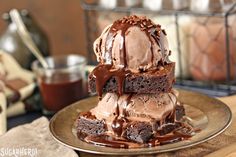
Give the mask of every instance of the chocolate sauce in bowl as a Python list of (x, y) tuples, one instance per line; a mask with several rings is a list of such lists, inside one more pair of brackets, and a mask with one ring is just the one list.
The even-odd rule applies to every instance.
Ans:
[(83, 91), (83, 83), (82, 78), (80, 74), (63, 74), (59, 73), (61, 74), (54, 74), (50, 77), (45, 76), (45, 77), (40, 78), (40, 82), (39, 85), (43, 100), (45, 108), (50, 111), (57, 111), (68, 105), (69, 105), (77, 101), (82, 98), (84, 94)]

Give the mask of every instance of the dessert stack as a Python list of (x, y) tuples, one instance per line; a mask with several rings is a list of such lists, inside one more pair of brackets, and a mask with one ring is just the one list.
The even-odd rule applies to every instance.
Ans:
[(98, 145), (119, 148), (133, 148), (148, 147), (165, 144), (190, 138), (192, 134), (193, 130), (190, 126), (180, 121), (185, 114), (184, 107), (177, 100), (178, 92), (172, 88), (175, 79), (174, 75), (175, 63), (170, 61), (168, 58), (171, 54), (168, 44), (166, 31), (158, 24), (155, 24), (149, 19), (145, 17), (140, 17), (133, 15), (118, 20), (105, 28), (101, 35), (94, 43), (94, 51), (99, 63), (89, 76), (89, 90), (92, 92), (97, 92), (99, 99), (98, 105), (89, 111), (79, 113), (76, 123), (78, 138), (86, 142)]

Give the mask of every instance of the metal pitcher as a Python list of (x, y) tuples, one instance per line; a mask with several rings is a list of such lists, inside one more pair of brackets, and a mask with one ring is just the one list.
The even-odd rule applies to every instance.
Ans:
[[(8, 13), (4, 13), (2, 16), (4, 20), (8, 23), (8, 25), (7, 29), (3, 33), (0, 38), (0, 49), (12, 55), (18, 62), (23, 68), (30, 69), (31, 64), (35, 59), (35, 58), (28, 48), (26, 47), (17, 31), (17, 25), (13, 22), (12, 18), (9, 14), (9, 11)], [(43, 56), (48, 56), (49, 54), (49, 45), (47, 36), (45, 34), (35, 22), (27, 10), (21, 10), (20, 13), (22, 20), (31, 36), (33, 40), (41, 52), (42, 52)]]

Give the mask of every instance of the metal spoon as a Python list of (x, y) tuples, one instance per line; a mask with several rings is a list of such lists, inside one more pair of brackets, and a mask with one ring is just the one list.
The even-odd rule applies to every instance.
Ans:
[(43, 67), (44, 68), (46, 69), (50, 67), (49, 66), (48, 64), (42, 55), (42, 54), (38, 48), (35, 44), (30, 35), (30, 34), (25, 26), (19, 13), (17, 9), (13, 9), (11, 10), (10, 10), (9, 14), (12, 20), (16, 25), (17, 27), (17, 31), (19, 35), (24, 43), (29, 49), (33, 54), (39, 61)]

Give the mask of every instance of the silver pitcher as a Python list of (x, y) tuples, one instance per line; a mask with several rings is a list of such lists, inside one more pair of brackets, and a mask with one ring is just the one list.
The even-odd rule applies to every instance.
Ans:
[[(13, 22), (12, 18), (9, 14), (9, 11), (8, 13), (4, 13), (2, 16), (4, 20), (8, 23), (8, 25), (7, 29), (3, 33), (0, 38), (0, 49), (12, 55), (18, 62), (23, 68), (30, 69), (31, 64), (35, 59), (35, 58), (30, 51), (25, 45), (22, 40), (17, 31), (17, 25)], [(47, 36), (45, 34), (35, 22), (27, 10), (21, 10), (20, 13), (22, 20), (30, 34), (33, 40), (41, 52), (42, 52), (43, 56), (48, 56), (49, 54), (49, 45)]]

